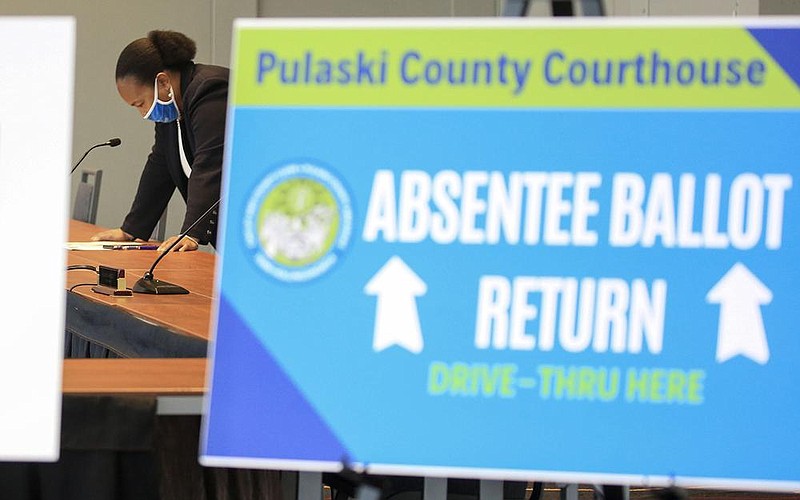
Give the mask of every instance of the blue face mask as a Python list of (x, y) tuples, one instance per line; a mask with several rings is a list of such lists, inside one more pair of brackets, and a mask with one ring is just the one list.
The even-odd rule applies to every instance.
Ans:
[(170, 85), (169, 100), (165, 102), (158, 99), (158, 88), (157, 77), (154, 86), (154, 101), (150, 108), (143, 118), (149, 120), (160, 123), (168, 123), (176, 121), (179, 117), (179, 111), (176, 103), (174, 99), (172, 87)]

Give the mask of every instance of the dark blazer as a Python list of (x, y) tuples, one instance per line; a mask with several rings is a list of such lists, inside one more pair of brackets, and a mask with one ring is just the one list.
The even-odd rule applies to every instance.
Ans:
[[(228, 88), (229, 70), (223, 67), (190, 63), (181, 72), (181, 85), (182, 107), (181, 128), (185, 153), (192, 170), (190, 178), (186, 178), (180, 161), (176, 123), (156, 123), (154, 145), (145, 165), (133, 204), (121, 227), (123, 231), (142, 239), (148, 240), (176, 187), (186, 203), (186, 211), (181, 233), (196, 221), (220, 196), (221, 180)], [(202, 244), (216, 244), (218, 210), (214, 210), (211, 215), (202, 221), (188, 233)]]

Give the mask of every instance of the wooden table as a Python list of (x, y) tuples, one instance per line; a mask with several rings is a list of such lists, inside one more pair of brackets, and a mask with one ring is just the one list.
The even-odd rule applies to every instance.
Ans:
[[(190, 294), (165, 296), (138, 294), (128, 297), (107, 296), (93, 292), (90, 286), (76, 286), (72, 292), (104, 307), (112, 309), (163, 329), (171, 335), (192, 337), (207, 341), (209, 337), (209, 327), (215, 258), (212, 254), (197, 251), (193, 252), (173, 252), (160, 262), (154, 273), (160, 279), (178, 283), (190, 290)], [(205, 393), (206, 358), (155, 358), (99, 359), (64, 359), (63, 390), (64, 394), (83, 395), (149, 395), (162, 397), (169, 396), (193, 396), (198, 398)], [(110, 266), (125, 269), (129, 287), (146, 272), (160, 254), (151, 250), (104, 250), (100, 251), (68, 251), (68, 265)], [(70, 224), (70, 241), (85, 241), (103, 228), (73, 220)], [(76, 270), (67, 272), (67, 288), (86, 283), (96, 283), (96, 274), (88, 270)], [(199, 413), (199, 402), (195, 406)]]
[(141, 358), (129, 359), (64, 359), (62, 389), (63, 394), (73, 396), (151, 396), (156, 398), (156, 414), (161, 415), (198, 415), (202, 414), (203, 400), (206, 390), (206, 358), (176, 358), (154, 359)]
[[(106, 296), (92, 292), (90, 285), (75, 287), (74, 292), (95, 302), (101, 303), (162, 326), (176, 333), (195, 337), (207, 341), (209, 337), (209, 324), (214, 280), (215, 256), (206, 252), (195, 251), (191, 252), (172, 252), (161, 261), (154, 272), (156, 278), (181, 285), (191, 292), (187, 295), (157, 295), (135, 294), (131, 297), (120, 297)], [(103, 251), (68, 251), (68, 265), (102, 265), (125, 269), (129, 288), (147, 271), (160, 254), (154, 250), (107, 250)], [(94, 225), (72, 220), (69, 229), (70, 241), (87, 241), (90, 236), (103, 229)], [(79, 270), (67, 272), (67, 288), (82, 283), (96, 282), (96, 276), (92, 271)]]
[(191, 358), (187, 359), (173, 358), (170, 359), (64, 359), (63, 382), (63, 390), (64, 394), (89, 395), (142, 395), (199, 396), (205, 393), (206, 358)]

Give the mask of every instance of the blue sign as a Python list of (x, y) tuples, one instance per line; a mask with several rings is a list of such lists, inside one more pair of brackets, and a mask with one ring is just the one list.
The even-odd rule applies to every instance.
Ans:
[[(514, 92), (475, 94), (475, 103), (432, 102), (434, 89), (392, 86), (393, 57), (404, 44), (423, 54), (458, 50), (441, 46), (431, 31), (400, 24), (361, 28), (358, 38), (345, 36), (352, 27), (302, 25), (302, 39), (292, 27), (269, 23), (238, 25), (239, 48), (230, 124), (211, 394), (202, 453), (205, 464), (335, 471), (346, 461), (376, 473), (712, 486), (788, 490), (800, 488), (800, 462), (795, 458), (800, 425), (800, 390), (795, 382), (800, 340), (797, 327), (800, 238), (800, 198), (793, 179), (800, 155), (800, 101), (789, 64), (744, 26), (626, 28), (624, 45), (616, 28), (562, 28), (558, 41), (539, 28), (467, 28), (444, 23), (441, 33), (481, 39), (475, 59), (505, 46), (507, 35), (531, 37), (529, 89), (552, 93), (555, 102), (514, 105)], [(762, 69), (748, 89), (732, 90), (725, 105), (703, 105), (708, 89), (692, 84), (645, 88), (633, 78), (606, 103), (604, 90), (575, 84), (570, 92), (583, 104), (570, 106), (541, 74), (535, 54), (561, 50), (567, 59), (588, 61), (596, 45), (634, 60), (648, 42), (665, 47), (688, 30), (744, 40), (751, 52), (739, 56)], [(332, 88), (329, 105), (305, 102), (301, 90), (270, 81), (262, 55), (289, 60), (282, 47), (352, 55), (385, 39), (386, 89)], [(756, 102), (750, 96), (790, 88), (784, 100)], [(706, 51), (725, 59), (729, 47), (708, 36)], [(351, 104), (349, 92), (361, 92), (368, 104)], [(679, 46), (674, 62), (694, 57)], [(491, 92), (505, 92), (498, 77)], [(797, 28), (777, 32), (796, 37)], [(319, 89), (313, 99), (329, 98)]]

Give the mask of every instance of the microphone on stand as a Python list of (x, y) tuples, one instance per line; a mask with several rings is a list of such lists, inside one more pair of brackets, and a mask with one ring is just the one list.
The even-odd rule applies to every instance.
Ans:
[(121, 140), (118, 138), (113, 138), (103, 143), (97, 144), (88, 149), (81, 158), (75, 165), (70, 172), (70, 175), (76, 170), (79, 165), (85, 158), (89, 153), (91, 151), (96, 148), (105, 146), (116, 147), (121, 144)]
[(159, 280), (154, 278), (153, 271), (158, 264), (183, 238), (187, 236), (192, 229), (219, 205), (220, 200), (216, 200), (211, 207), (186, 229), (154, 262), (149, 270), (132, 286), (132, 291), (137, 293), (167, 295), (174, 294), (190, 294), (188, 290), (178, 285)]

